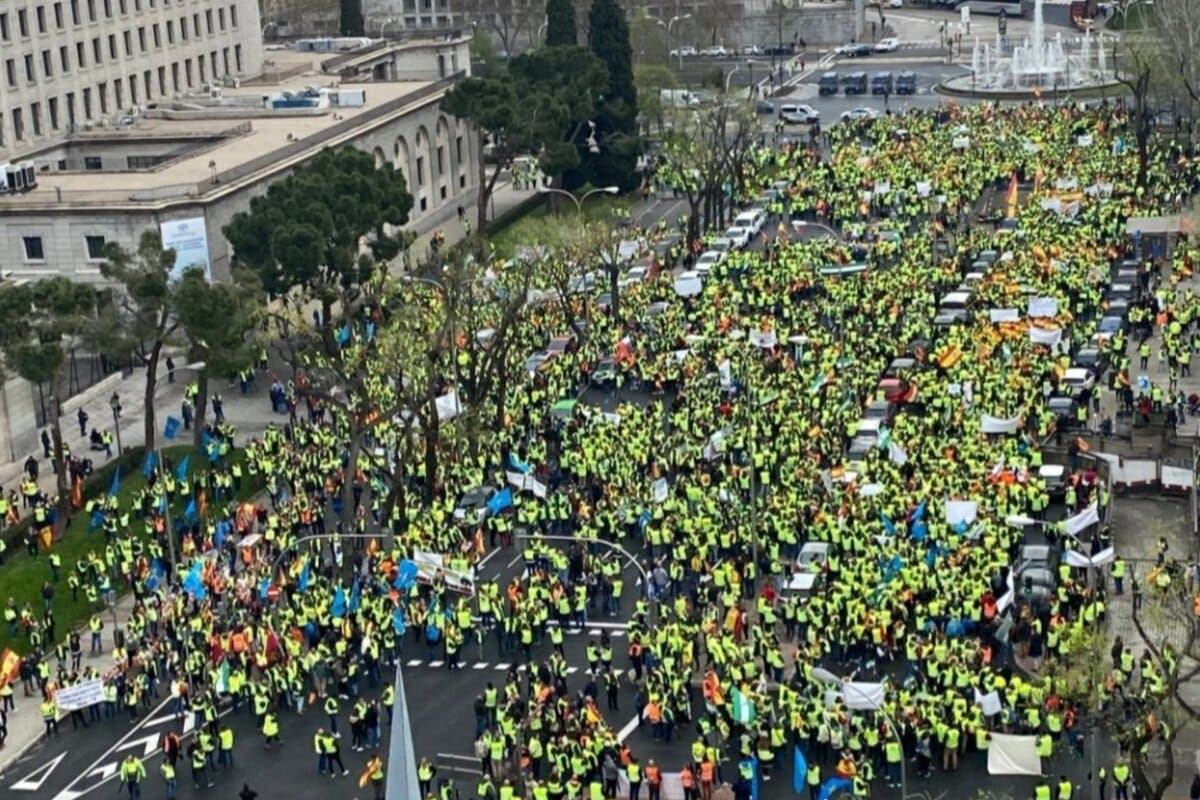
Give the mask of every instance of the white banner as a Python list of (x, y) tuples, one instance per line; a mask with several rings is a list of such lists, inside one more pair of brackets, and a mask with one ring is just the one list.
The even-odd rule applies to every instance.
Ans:
[(1062, 338), (1062, 329), (1044, 329), (1036, 327), (1030, 327), (1029, 332), (1030, 340), (1034, 343), (1053, 347), (1058, 345)]
[(995, 691), (982, 695), (975, 689), (975, 704), (979, 705), (985, 716), (993, 716), (1001, 711), (1002, 707), (998, 692)]
[(1019, 310), (1015, 308), (1003, 308), (999, 309), (992, 309), (988, 312), (991, 323), (1012, 322), (1017, 322), (1020, 318)]
[(541, 499), (545, 499), (548, 489), (547, 484), (542, 483), (531, 475), (518, 472), (506, 471), (506, 481), (512, 485), (520, 491), (529, 491)]
[(1031, 735), (1023, 736), (1004, 734), (992, 732), (988, 752), (988, 773), (994, 775), (1023, 775), (1038, 776), (1042, 775), (1041, 762), (1036, 750), (1036, 737)]
[(777, 337), (774, 330), (763, 331), (759, 330), (752, 330), (749, 335), (749, 339), (750, 343), (761, 348), (773, 348), (777, 343)]
[(1099, 522), (1098, 508), (1096, 503), (1094, 502), (1083, 511), (1064, 520), (1065, 529), (1069, 535), (1075, 536), (1088, 527)]
[(857, 682), (846, 682), (841, 687), (826, 692), (826, 704), (831, 706), (830, 699), (840, 698), (849, 710), (877, 710), (883, 706), (884, 700), (883, 683)]
[(452, 390), (446, 394), (436, 398), (435, 403), (439, 420), (444, 421), (453, 419), (461, 414), (462, 410), (461, 403), (458, 397), (457, 392)]
[(1033, 318), (1040, 317), (1056, 317), (1058, 312), (1058, 304), (1056, 299), (1052, 297), (1039, 297), (1030, 297), (1028, 308), (1028, 316)]
[(731, 371), (731, 363), (729, 359), (724, 359), (717, 366), (721, 387), (727, 389), (732, 387), (733, 383)]
[(1178, 467), (1170, 466), (1165, 464), (1161, 466), (1160, 476), (1161, 483), (1164, 488), (1168, 488), (1190, 490), (1195, 482), (1192, 470)]
[(60, 711), (69, 711), (87, 708), (104, 700), (103, 680), (99, 679), (93, 679), (59, 689), (55, 695), (55, 701)]
[(1072, 550), (1066, 551), (1066, 561), (1070, 566), (1078, 568), (1097, 568), (1102, 567), (1115, 561), (1115, 549), (1111, 546), (1100, 551), (1094, 556), (1090, 557), (1082, 553)]
[(972, 501), (957, 501), (947, 500), (945, 503), (945, 513), (947, 523), (952, 526), (960, 522), (964, 521), (969, 524), (974, 521), (977, 515), (978, 507), (976, 502)]
[(667, 499), (669, 490), (668, 483), (666, 478), (658, 478), (652, 485), (653, 499), (655, 503), (662, 503)]
[(908, 462), (908, 454), (904, 448), (893, 440), (889, 442), (889, 458), (892, 462), (902, 466)]
[(1019, 426), (1020, 418), (1016, 417), (1008, 419), (999, 418), (988, 414), (983, 414), (981, 418), (981, 429), (984, 434), (992, 434), (1015, 433)]

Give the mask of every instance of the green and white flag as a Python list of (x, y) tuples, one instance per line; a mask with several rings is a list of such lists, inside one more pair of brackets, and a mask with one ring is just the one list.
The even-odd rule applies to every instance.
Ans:
[(752, 723), (756, 715), (754, 704), (748, 696), (738, 688), (734, 687), (732, 694), (732, 713), (733, 721), (744, 725)]

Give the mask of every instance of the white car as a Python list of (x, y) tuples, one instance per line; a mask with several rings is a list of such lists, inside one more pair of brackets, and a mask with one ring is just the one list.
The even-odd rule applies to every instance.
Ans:
[(820, 113), (808, 104), (784, 104), (779, 107), (779, 116), (785, 123), (794, 124), (810, 124), (819, 122), (820, 118)]
[(894, 37), (889, 37), (882, 39), (873, 46), (876, 53), (888, 53), (896, 51), (899, 47), (900, 43), (898, 39)]
[(708, 57), (727, 57), (731, 53), (723, 46), (719, 45), (716, 45), (705, 48), (700, 51), (700, 55)]
[(766, 213), (760, 209), (754, 209), (737, 214), (733, 222), (733, 227), (745, 228), (749, 229), (752, 237), (758, 235), (762, 230), (766, 222)]
[(761, 48), (756, 45), (748, 45), (741, 48), (741, 55), (760, 55), (762, 52)]
[(697, 55), (697, 49), (693, 46), (687, 45), (670, 51), (670, 56), (675, 57), (689, 57)]
[(875, 109), (864, 106), (860, 106), (842, 113), (840, 119), (845, 122), (861, 120), (873, 120), (878, 117), (878, 113)]
[(1086, 368), (1073, 366), (1065, 371), (1062, 379), (1062, 383), (1065, 388), (1069, 388), (1072, 394), (1077, 394), (1082, 391), (1090, 391), (1095, 381), (1095, 377), (1091, 370)]
[(711, 250), (701, 254), (694, 266), (694, 272), (701, 276), (707, 276), (716, 266), (720, 264), (724, 257), (723, 253)]
[(723, 234), (723, 238), (730, 240), (736, 249), (744, 249), (750, 242), (752, 234), (749, 228), (734, 226), (726, 230)]

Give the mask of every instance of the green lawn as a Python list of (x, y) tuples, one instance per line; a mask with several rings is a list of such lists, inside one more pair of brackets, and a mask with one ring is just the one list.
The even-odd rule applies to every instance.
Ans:
[[(543, 201), (524, 214), (489, 231), (487, 239), (495, 247), (497, 255), (503, 258), (511, 258), (519, 246), (535, 239), (538, 231), (549, 214), (547, 203)], [(592, 195), (583, 205), (583, 217), (587, 221), (612, 220), (617, 213), (623, 217), (635, 201), (635, 195), (624, 196)], [(573, 203), (565, 197), (557, 195), (559, 218), (570, 221), (577, 220), (579, 215)], [(576, 196), (581, 196), (586, 189), (576, 192)]]
[[(79, 560), (93, 550), (102, 557), (106, 542), (102, 531), (88, 532), (89, 517), (81, 510), (74, 514), (63, 536), (52, 548), (62, 558), (62, 569), (55, 590), (53, 605), (56, 621), (56, 634), (60, 641), (67, 633), (89, 617), (91, 612), (82, 586), (77, 601), (72, 601), (66, 578)], [(9, 597), (15, 598), (18, 610), (28, 601), (36, 618), (40, 620), (42, 609), (41, 585), (52, 577), (47, 552), (41, 552), (35, 557), (29, 556), (24, 546), (23, 532), (29, 521), (23, 520), (13, 529), (6, 529), (4, 535), (8, 543), (7, 558), (0, 570), (0, 603), (7, 604)], [(129, 507), (134, 495), (145, 486), (142, 470), (145, 458), (143, 448), (132, 448), (122, 456), (102, 466), (84, 484), (84, 498), (97, 497), (108, 493), (116, 465), (120, 463), (121, 477), (118, 496), (122, 507)], [(190, 453), (189, 474), (195, 474), (207, 468), (207, 459), (192, 446), (164, 447), (164, 454), (177, 465)], [(8, 636), (8, 626), (0, 620), (0, 652), (9, 647), (21, 654), (28, 654), (29, 646), (21, 631), (15, 639)], [(173, 521), (181, 517), (187, 504), (178, 499), (171, 509)], [(131, 517), (131, 527), (139, 538), (145, 538), (143, 521)], [(245, 470), (243, 476), (243, 495), (248, 496), (258, 491), (258, 487), (248, 482)], [(106, 647), (109, 640), (111, 622), (106, 618)], [(244, 452), (234, 451), (233, 459), (244, 460)], [(119, 592), (125, 588), (122, 582), (114, 582)], [(54, 643), (46, 642), (46, 650), (50, 649)]]

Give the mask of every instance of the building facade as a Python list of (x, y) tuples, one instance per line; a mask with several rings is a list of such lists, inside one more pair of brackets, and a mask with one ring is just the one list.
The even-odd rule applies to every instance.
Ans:
[(259, 74), (262, 67), (261, 27), (257, 0), (0, 0), (0, 162), (20, 159), (24, 152), (87, 125), (114, 124), (152, 102), (194, 91), (207, 84), (229, 83), (236, 78)]

